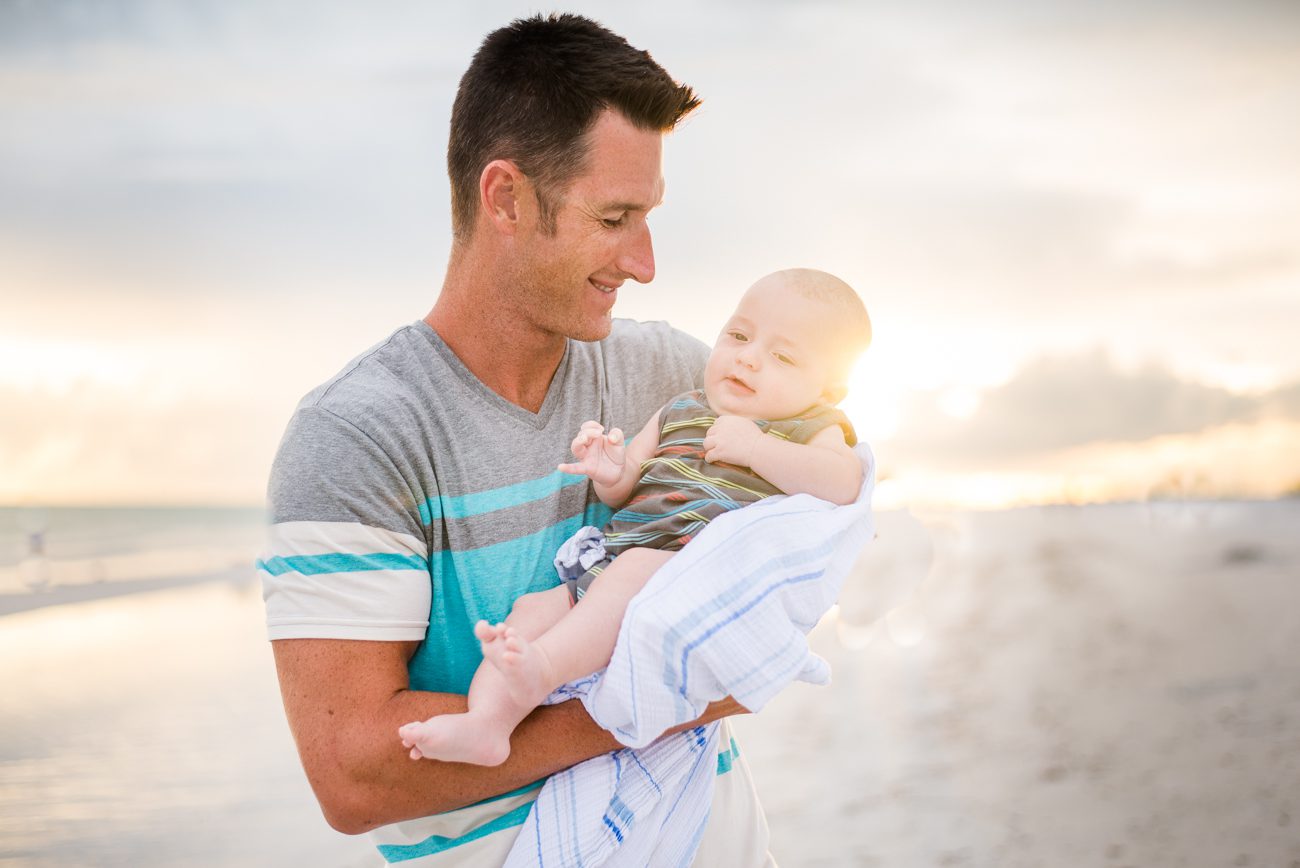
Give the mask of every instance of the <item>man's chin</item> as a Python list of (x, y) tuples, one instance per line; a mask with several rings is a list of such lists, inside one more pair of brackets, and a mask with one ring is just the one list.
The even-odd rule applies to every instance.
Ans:
[(585, 342), (593, 342), (602, 340), (609, 336), (612, 329), (612, 317), (607, 316), (598, 321), (576, 324), (568, 331), (567, 336), (574, 340)]

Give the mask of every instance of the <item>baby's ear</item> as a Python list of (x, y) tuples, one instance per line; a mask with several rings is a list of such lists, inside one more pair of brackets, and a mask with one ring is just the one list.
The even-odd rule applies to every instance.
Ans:
[(822, 393), (822, 402), (829, 405), (836, 405), (847, 395), (847, 386), (842, 383), (835, 383), (825, 388)]

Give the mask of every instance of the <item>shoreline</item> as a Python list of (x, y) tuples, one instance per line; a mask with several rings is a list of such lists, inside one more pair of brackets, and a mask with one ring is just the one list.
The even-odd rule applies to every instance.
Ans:
[(43, 590), (0, 594), (0, 618), (7, 616), (50, 607), (71, 605), (98, 600), (222, 581), (238, 584), (254, 582), (256, 578), (252, 568), (248, 567), (184, 576), (106, 581), (57, 586)]

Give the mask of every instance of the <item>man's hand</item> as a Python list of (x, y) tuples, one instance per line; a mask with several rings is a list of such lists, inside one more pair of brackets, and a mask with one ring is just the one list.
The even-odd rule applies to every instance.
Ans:
[(739, 416), (721, 415), (708, 430), (703, 442), (705, 460), (711, 463), (723, 462), (742, 467), (752, 467), (753, 455), (763, 436), (763, 432), (754, 421)]
[(570, 446), (577, 462), (557, 465), (561, 472), (588, 476), (593, 482), (606, 486), (612, 486), (619, 482), (623, 475), (626, 458), (626, 446), (623, 433), (620, 428), (613, 428), (607, 433), (598, 421), (586, 421)]

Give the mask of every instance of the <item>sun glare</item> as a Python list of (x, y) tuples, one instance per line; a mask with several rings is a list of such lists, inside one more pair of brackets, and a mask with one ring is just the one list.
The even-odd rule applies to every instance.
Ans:
[(974, 415), (979, 408), (981, 401), (980, 391), (967, 387), (953, 387), (943, 390), (940, 394), (938, 400), (939, 409), (947, 415), (954, 419), (967, 419)]
[(144, 367), (143, 359), (132, 355), (129, 349), (118, 344), (96, 344), (48, 339), (33, 340), (7, 334), (0, 342), (0, 380), (25, 391), (42, 391), (60, 395), (67, 394), (77, 383), (89, 381), (102, 385), (123, 387), (139, 383)]
[(850, 377), (848, 393), (840, 406), (853, 423), (861, 439), (873, 444), (889, 440), (896, 434), (901, 420), (901, 403), (902, 393), (898, 384), (885, 381), (872, 368), (879, 369), (863, 358), (856, 365)]

